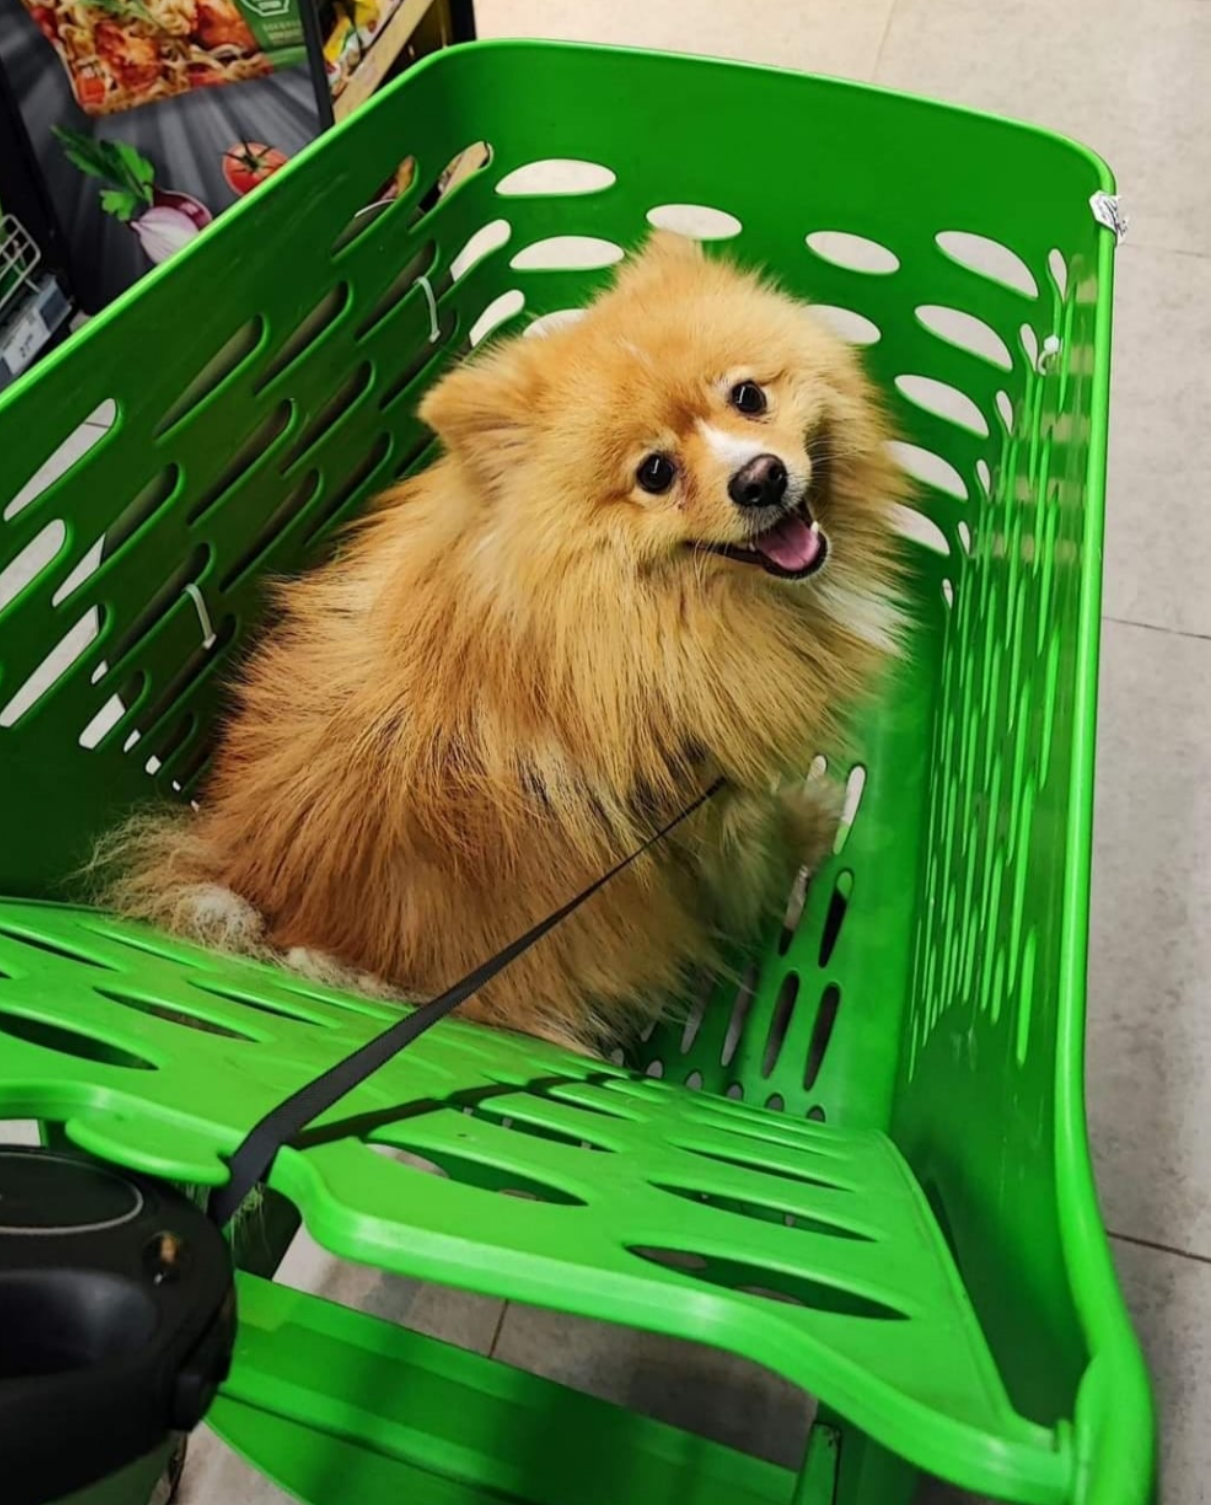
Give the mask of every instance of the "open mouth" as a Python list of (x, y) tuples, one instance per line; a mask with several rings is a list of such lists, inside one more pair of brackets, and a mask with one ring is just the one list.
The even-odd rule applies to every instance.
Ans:
[(705, 545), (710, 550), (742, 563), (758, 565), (771, 574), (784, 579), (803, 579), (815, 574), (824, 566), (828, 552), (828, 540), (802, 503), (793, 510), (784, 514), (768, 529), (752, 538), (747, 545), (712, 543)]

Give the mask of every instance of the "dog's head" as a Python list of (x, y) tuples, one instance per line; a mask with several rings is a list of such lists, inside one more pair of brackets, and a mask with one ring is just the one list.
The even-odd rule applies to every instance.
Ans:
[(899, 487), (878, 408), (853, 351), (796, 302), (754, 274), (704, 256), (696, 242), (658, 233), (581, 319), (546, 336), (508, 342), (450, 373), (427, 397), (420, 414), (472, 477), (503, 557), (547, 571), (578, 556), (620, 561), (637, 574), (684, 572), (700, 585), (808, 592), (859, 574), (868, 551), (887, 552), (887, 511)]

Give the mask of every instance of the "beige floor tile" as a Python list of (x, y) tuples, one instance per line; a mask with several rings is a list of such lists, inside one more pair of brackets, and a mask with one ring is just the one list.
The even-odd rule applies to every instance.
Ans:
[(1145, 249), (1128, 240), (1119, 253), (1117, 267), (1109, 466), (1104, 611), (1113, 617), (1211, 636), (1211, 593), (1207, 589), (1207, 563), (1211, 556), (1211, 280), (1211, 259)]
[(1079, 138), (1103, 155), (1115, 171), (1132, 221), (1132, 235), (1139, 245), (1204, 252), (1211, 232), (1211, 182), (1207, 144), (1211, 121), (1211, 7), (1199, 0), (1065, 0), (1064, 5), (1038, 0), (898, 0), (875, 77), (880, 83), (1036, 122)]
[(1206, 1148), (1211, 1130), (1211, 1010), (1207, 1009), (1211, 961), (1211, 783), (1208, 779), (1208, 750), (1211, 746), (1211, 642), (1107, 622), (1103, 636), (1087, 1053), (1090, 1123), (1105, 1219), (1112, 1230), (1211, 1255), (1211, 1195)]
[(335, 1258), (318, 1246), (303, 1229), (295, 1238), (276, 1276), (278, 1283), (301, 1290), (480, 1353), (489, 1353), (503, 1314), (504, 1304), (496, 1299), (391, 1275), (369, 1267)]
[(1114, 1250), (1120, 1276), (1152, 1376), (1158, 1411), (1161, 1485), (1159, 1499), (1165, 1505), (1205, 1505), (1211, 1498), (1211, 1432), (1206, 1424), (1211, 1402), (1211, 1264), (1117, 1241)]
[(608, 5), (584, 3), (580, 0), (479, 0), (476, 10), (481, 37), (535, 37), (603, 43), (669, 51), (691, 52), (862, 79), (871, 77), (891, 12), (893, 0), (804, 0), (794, 4), (752, 4), (747, 0), (716, 0), (709, 4), (661, 4), (646, 0), (624, 0)]
[(197, 1429), (190, 1439), (176, 1505), (295, 1505), (294, 1497), (279, 1489), (247, 1464), (206, 1426)]
[(714, 1348), (626, 1328), (514, 1304), (509, 1305), (493, 1355), (502, 1361), (788, 1467), (797, 1467), (802, 1458), (814, 1407), (807, 1395), (768, 1370)]

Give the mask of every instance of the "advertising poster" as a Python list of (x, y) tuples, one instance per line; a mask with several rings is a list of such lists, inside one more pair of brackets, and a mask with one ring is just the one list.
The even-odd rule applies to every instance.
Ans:
[(0, 72), (24, 128), (25, 143), (63, 237), (70, 281), (80, 306), (93, 313), (203, 230), (215, 217), (266, 179), (320, 132), (320, 115), (306, 59), (298, 0), (0, 0)]

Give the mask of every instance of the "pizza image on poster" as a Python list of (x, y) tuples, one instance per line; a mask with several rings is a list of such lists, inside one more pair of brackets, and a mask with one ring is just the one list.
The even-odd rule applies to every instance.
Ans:
[(54, 49), (67, 74), (77, 105), (90, 116), (107, 115), (202, 88), (254, 79), (301, 62), (305, 55), (302, 28), (295, 0), (21, 0), (41, 34)]

